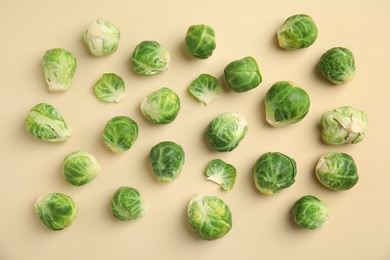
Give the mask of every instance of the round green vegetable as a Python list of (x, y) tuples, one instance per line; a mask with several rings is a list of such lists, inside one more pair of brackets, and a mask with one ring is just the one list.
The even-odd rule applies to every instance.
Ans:
[(93, 21), (87, 30), (84, 32), (83, 37), (84, 42), (86, 43), (91, 53), (96, 56), (102, 56), (114, 53), (118, 47), (120, 36), (121, 36), (119, 28), (115, 25), (107, 21), (100, 19), (96, 19), (98, 20)]
[(342, 84), (346, 83), (350, 81), (355, 78), (356, 70), (354, 56), (352, 52), (346, 48), (340, 47), (336, 47), (330, 49), (324, 53), (321, 57), (320, 62), (320, 70), (323, 76), (330, 81), (335, 84)]
[(170, 55), (168, 51), (164, 46), (159, 43), (155, 41), (143, 41), (135, 47), (132, 57), (132, 65), (136, 73), (143, 75), (148, 76), (156, 75), (168, 69), (170, 60)]
[(129, 220), (134, 220), (139, 218), (145, 215), (148, 209), (148, 207), (140, 192), (136, 189), (128, 186), (124, 186), (117, 189), (111, 201), (111, 209), (114, 217), (120, 220), (126, 221)]
[(108, 121), (104, 129), (103, 134), (103, 138), (106, 144), (112, 151), (117, 153), (121, 153), (130, 149), (138, 138), (138, 125), (134, 120), (129, 117), (125, 116), (116, 116)]
[(317, 229), (321, 227), (326, 224), (329, 218), (330, 214), (330, 208), (322, 201), (316, 197), (311, 195), (306, 195), (297, 200), (294, 204), (292, 208), (292, 215), (293, 219), (300, 227), (313, 230)]
[(189, 89), (190, 94), (200, 101), (207, 105), (218, 98), (218, 95), (220, 91), (220, 86), (219, 82), (217, 78), (211, 75), (207, 74), (202, 74), (199, 76), (190, 84)]
[(193, 25), (188, 28), (185, 39), (185, 45), (186, 49), (191, 56), (202, 59), (206, 59), (210, 57), (215, 49), (216, 48), (215, 33), (214, 29), (210, 25), (200, 24), (198, 25)]
[(206, 172), (207, 180), (210, 180), (220, 185), (221, 185), (222, 189), (228, 191), (232, 190), (234, 186), (236, 179), (237, 172), (235, 167), (232, 165), (227, 163), (220, 159), (213, 159), (208, 165), (206, 169)]
[(51, 230), (58, 231), (70, 226), (72, 222), (76, 217), (78, 212), (78, 209), (73, 199), (69, 196), (64, 194), (58, 193), (50, 193), (45, 196), (39, 197), (35, 204), (35, 210), (39, 218), (44, 225)]
[(310, 105), (310, 100), (309, 96), (306, 91), (294, 83), (289, 81), (279, 81), (272, 85), (270, 89), (267, 91), (265, 99), (266, 115), (266, 119), (268, 123), (275, 127), (279, 127), (287, 125), (296, 123), (300, 121), (306, 116), (309, 111)]
[(107, 102), (113, 103), (113, 102), (117, 103), (121, 101), (125, 96), (125, 84), (122, 78), (117, 75), (114, 73), (104, 73), (95, 84), (94, 87), (94, 92), (97, 97), (101, 100)]
[(335, 190), (348, 190), (355, 186), (359, 178), (357, 168), (355, 162), (351, 156), (345, 153), (329, 152), (322, 156), (319, 160), (316, 167), (316, 175), (321, 184), (330, 189)]
[(232, 215), (230, 210), (227, 204), (221, 199), (215, 196), (208, 196), (199, 194), (193, 197), (188, 206), (187, 213), (189, 222), (198, 237), (204, 240), (215, 240), (223, 237), (231, 230), (232, 226)]

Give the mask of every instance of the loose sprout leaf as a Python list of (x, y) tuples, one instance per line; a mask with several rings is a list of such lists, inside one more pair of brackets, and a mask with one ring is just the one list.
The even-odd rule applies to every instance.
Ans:
[(352, 52), (346, 48), (342, 47), (334, 47), (325, 52), (321, 57), (320, 62), (320, 70), (323, 76), (331, 82), (338, 85), (346, 83), (350, 81), (355, 78), (356, 70), (354, 56)]
[(111, 201), (111, 208), (113, 216), (118, 219), (123, 221), (134, 220), (140, 218), (145, 215), (148, 209), (148, 206), (143, 198), (141, 194), (137, 189), (131, 187), (125, 186), (121, 186), (123, 187), (118, 188), (115, 193)]
[(113, 152), (117, 153), (121, 153), (130, 149), (134, 144), (138, 137), (138, 131), (139, 131), (137, 123), (129, 117), (125, 116), (116, 116), (108, 121), (104, 129), (103, 134), (103, 138), (106, 144)]
[(115, 25), (110, 22), (106, 21), (102, 19), (98, 19), (93, 21), (87, 30), (84, 32), (83, 37), (84, 42), (87, 44), (89, 50), (93, 55), (97, 56), (101, 56), (108, 55), (114, 53), (117, 49), (119, 44), (119, 40), (121, 35), (119, 28)]
[(132, 64), (133, 68), (137, 73), (142, 75), (149, 76), (156, 75), (168, 69), (170, 61), (170, 54), (166, 48), (158, 42), (154, 41), (143, 41), (136, 46), (132, 55)]
[(330, 210), (329, 206), (322, 201), (316, 197), (311, 195), (306, 195), (297, 200), (294, 204), (292, 208), (292, 215), (293, 219), (300, 227), (313, 230), (317, 229), (321, 227), (326, 224), (329, 218), (330, 214)]
[(95, 83), (94, 88), (94, 92), (97, 97), (101, 100), (103, 101), (112, 103), (113, 102), (117, 103), (121, 101), (125, 96), (125, 84), (122, 78), (117, 75), (113, 73), (106, 73), (101, 76), (99, 80)]
[(207, 180), (209, 180), (221, 185), (222, 189), (228, 191), (232, 190), (234, 186), (236, 179), (236, 168), (232, 165), (225, 162), (220, 159), (213, 159), (208, 165), (206, 169), (206, 172)]
[(198, 25), (193, 25), (188, 28), (185, 39), (185, 46), (188, 53), (192, 56), (201, 59), (206, 59), (210, 57), (215, 49), (216, 48), (215, 33), (214, 29), (208, 25), (200, 24)]
[(189, 91), (192, 95), (193, 97), (207, 105), (218, 98), (218, 94), (220, 93), (220, 86), (219, 82), (217, 78), (211, 75), (207, 74), (202, 74), (194, 80), (190, 85), (189, 87)]

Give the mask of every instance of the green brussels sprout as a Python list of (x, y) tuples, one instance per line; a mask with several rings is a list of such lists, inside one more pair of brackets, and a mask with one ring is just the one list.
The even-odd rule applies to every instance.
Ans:
[(158, 42), (154, 41), (143, 41), (136, 46), (132, 56), (132, 64), (133, 68), (137, 73), (142, 75), (149, 76), (156, 75), (168, 69), (170, 61), (170, 54), (166, 48)]
[(278, 28), (277, 33), (278, 41), (281, 48), (288, 49), (300, 49), (308, 47), (314, 43), (318, 36), (318, 30), (315, 23), (311, 17), (305, 14), (298, 14), (290, 17), (286, 19), (286, 20), (280, 28)]
[(202, 59), (206, 59), (211, 56), (216, 47), (215, 36), (215, 32), (213, 28), (208, 25), (200, 24), (198, 25), (193, 25), (188, 28), (185, 39), (185, 45), (186, 49), (191, 56)]
[(345, 153), (329, 152), (322, 156), (319, 160), (316, 167), (316, 175), (321, 184), (330, 189), (335, 190), (348, 190), (355, 186), (359, 178), (357, 168), (355, 162), (351, 156)]
[(117, 189), (111, 201), (111, 209), (114, 217), (120, 220), (126, 221), (129, 220), (134, 220), (139, 218), (145, 215), (148, 209), (148, 207), (145, 201), (140, 193), (137, 189), (130, 187), (124, 186)]
[(317, 229), (321, 227), (326, 224), (329, 218), (330, 214), (330, 208), (322, 201), (316, 197), (311, 195), (307, 195), (302, 197), (293, 204), (292, 211), (292, 215), (293, 219), (300, 227), (313, 230)]
[(106, 73), (101, 76), (94, 86), (94, 92), (97, 97), (101, 100), (107, 102), (113, 103), (113, 102), (117, 103), (121, 101), (125, 96), (125, 84), (122, 78), (117, 75), (114, 73)]
[(236, 60), (230, 63), (225, 67), (224, 72), (225, 78), (230, 89), (237, 93), (245, 92), (255, 88), (262, 82), (262, 76), (258, 67), (256, 60), (252, 57), (248, 56), (238, 60)]
[(62, 172), (66, 180), (73, 185), (77, 186), (81, 186), (86, 184), (93, 180), (101, 170), (101, 167), (97, 160), (95, 156), (85, 151), (78, 150), (71, 153), (66, 156), (63, 162), (62, 168)]
[(88, 47), (90, 52), (95, 56), (102, 56), (114, 53), (117, 50), (120, 37), (121, 36), (119, 28), (115, 25), (107, 21), (100, 19), (96, 19), (98, 20), (93, 21), (87, 30), (84, 32), (83, 37), (84, 42), (86, 43)]
[(143, 100), (140, 107), (143, 114), (147, 119), (154, 123), (159, 124), (167, 124), (172, 122), (177, 116), (180, 110), (180, 99), (178, 95), (172, 90), (168, 88), (164, 87), (151, 93), (145, 98)]
[(220, 159), (213, 159), (208, 165), (206, 169), (206, 172), (207, 180), (210, 180), (220, 185), (221, 185), (222, 189), (228, 191), (232, 190), (234, 186), (236, 180), (236, 176), (237, 172), (235, 167), (232, 165), (227, 163)]
[(174, 180), (179, 176), (182, 171), (184, 165), (185, 159), (185, 154), (184, 150), (181, 146), (174, 142), (170, 141), (163, 141), (154, 146), (150, 151), (149, 156), (149, 161), (154, 175), (156, 179), (160, 182), (170, 182)]
[(364, 112), (350, 106), (345, 106), (323, 113), (321, 117), (322, 135), (322, 139), (326, 144), (335, 145), (340, 145), (348, 143), (355, 144), (361, 142), (364, 138), (366, 134), (366, 130), (368, 122), (367, 116)]
[(275, 195), (279, 193), (283, 190), (291, 186), (295, 182), (295, 178), (297, 171), (296, 163), (294, 159), (291, 158), (284, 154), (277, 152), (269, 152), (264, 154), (259, 157), (255, 164), (254, 171), (254, 180), (256, 188), (263, 194), (268, 195)]
[(267, 91), (265, 99), (266, 117), (267, 122), (274, 127), (279, 127), (287, 125), (296, 123), (300, 121), (306, 116), (309, 111), (310, 105), (310, 100), (309, 96), (306, 91), (297, 85), (292, 82), (288, 81), (279, 81), (272, 85), (270, 89)]
[(320, 59), (320, 70), (323, 76), (327, 79), (333, 83), (338, 85), (346, 83), (354, 79), (356, 71), (355, 64), (354, 56), (352, 52), (346, 48), (340, 47), (336, 47), (330, 49), (323, 54)]
[(76, 217), (78, 213), (78, 209), (73, 199), (69, 196), (64, 194), (58, 193), (51, 193), (44, 196), (38, 198), (35, 204), (35, 210), (39, 218), (44, 225), (51, 230), (58, 231), (70, 226), (72, 222)]
[(43, 60), (43, 70), (46, 82), (48, 86), (48, 90), (51, 92), (64, 92), (69, 89), (72, 84), (75, 72), (77, 68), (77, 62), (74, 56), (68, 51), (64, 49), (60, 48), (57, 48), (48, 50), (44, 53)]
[(106, 125), (103, 132), (103, 138), (105, 143), (113, 152), (117, 153), (121, 153), (130, 149), (138, 138), (138, 125), (134, 120), (129, 117), (125, 116), (116, 116), (109, 120)]
[(219, 82), (217, 78), (211, 75), (207, 74), (202, 74), (199, 76), (190, 84), (189, 89), (190, 94), (198, 100), (202, 102), (207, 105), (218, 98), (218, 95), (220, 91), (220, 86)]
[(38, 139), (50, 142), (64, 142), (70, 137), (73, 130), (71, 129), (65, 119), (61, 114), (56, 108), (49, 104), (44, 103), (40, 103), (33, 107), (29, 112), (25, 120), (25, 126), (27, 130), (30, 134)]
[(248, 130), (248, 124), (246, 120), (241, 113), (237, 112), (228, 112), (221, 114), (212, 120), (208, 125), (206, 129), (206, 137), (209, 142), (214, 149), (219, 152), (229, 152), (235, 149), (239, 144), (245, 136)]

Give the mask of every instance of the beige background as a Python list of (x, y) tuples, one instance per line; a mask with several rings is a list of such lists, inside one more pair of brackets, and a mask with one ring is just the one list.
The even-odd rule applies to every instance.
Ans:
[[(1, 63), (1, 182), (0, 259), (219, 259), (390, 259), (390, 193), (388, 120), (390, 87), (389, 50), (390, 1), (386, 0), (362, 1), (353, 0), (299, 1), (286, 0), (266, 1), (251, 0), (231, 1), (178, 1), (71, 0), (67, 1), (51, 0), (23, 1), (0, 0)], [(298, 124), (276, 129), (267, 125), (264, 118), (264, 96), (269, 87), (278, 80), (290, 80), (305, 88), (311, 97), (312, 106), (306, 118)], [(198, 193), (220, 196), (231, 208), (234, 223), (231, 232), (220, 240), (209, 242), (197, 239), (186, 220), (186, 210), (189, 200)], [(324, 112), (343, 105), (356, 106), (368, 114), (369, 126), (366, 138), (360, 144), (335, 147), (322, 144), (320, 137), (319, 117)], [(252, 178), (252, 169), (258, 157), (269, 150), (282, 152), (297, 160), (298, 172), (295, 184), (275, 197), (267, 197), (256, 191)], [(314, 168), (319, 157), (330, 150), (346, 152), (355, 158), (361, 179), (354, 188), (345, 192), (330, 191), (320, 185), (314, 177)], [(60, 144), (47, 143), (33, 138), (25, 131), (24, 120), (30, 108), (40, 102), (47, 102), (58, 108), (75, 131), (68, 142)], [(238, 148), (230, 153), (218, 153), (210, 149), (204, 138), (204, 131), (209, 121), (217, 115), (229, 111), (240, 111), (249, 122), (249, 132)], [(79, 207), (79, 215), (69, 228), (59, 232), (51, 232), (41, 224), (34, 211), (35, 199), (50, 192), (63, 192), (73, 197)], [(61, 46), (77, 57), (78, 66), (72, 87), (68, 92), (60, 94), (49, 93), (43, 76), (41, 61), (44, 51)], [(182, 145), (186, 153), (186, 162), (181, 176), (172, 183), (159, 183), (153, 179), (147, 157), (151, 147), (162, 140), (172, 140)], [(299, 13), (311, 14), (319, 29), (319, 36), (315, 44), (305, 50), (283, 51), (277, 45), (275, 32), (287, 17)], [(170, 125), (153, 125), (145, 120), (139, 110), (140, 101), (149, 93), (164, 86), (174, 89), (181, 98), (182, 106), (178, 118)], [(348, 47), (356, 56), (357, 74), (353, 81), (343, 86), (333, 86), (322, 78), (316, 66), (323, 52), (334, 46)], [(133, 72), (129, 62), (134, 46), (144, 40), (157, 40), (171, 52), (171, 65), (168, 71), (154, 77), (142, 77)], [(117, 24), (122, 34), (117, 52), (107, 57), (91, 57), (81, 37), (83, 32), (95, 18), (102, 18)], [(63, 157), (77, 149), (83, 149), (95, 154), (103, 168), (101, 174), (87, 186), (73, 187), (60, 174)], [(295, 200), (309, 193), (324, 200), (331, 208), (331, 217), (327, 225), (316, 231), (301, 230), (290, 219), (290, 209)], [(228, 90), (223, 77), (223, 68), (231, 61), (250, 55), (257, 59), (264, 80), (259, 87), (249, 92), (238, 94)], [(116, 155), (106, 148), (101, 137), (104, 125), (112, 116), (125, 115), (132, 117), (139, 125), (139, 138), (130, 151)], [(149, 210), (144, 217), (133, 222), (120, 222), (111, 216), (109, 203), (115, 190), (122, 185), (135, 186), (149, 203)], [(211, 58), (204, 60), (191, 59), (184, 50), (183, 40), (188, 26), (205, 22), (216, 30), (217, 48)], [(127, 86), (126, 97), (119, 105), (100, 102), (91, 89), (101, 73), (114, 72), (123, 78)], [(222, 91), (218, 100), (206, 107), (187, 94), (188, 84), (201, 73), (209, 73), (221, 79)], [(233, 191), (224, 192), (215, 184), (205, 180), (204, 170), (208, 162), (215, 158), (220, 158), (236, 166), (239, 174)]]

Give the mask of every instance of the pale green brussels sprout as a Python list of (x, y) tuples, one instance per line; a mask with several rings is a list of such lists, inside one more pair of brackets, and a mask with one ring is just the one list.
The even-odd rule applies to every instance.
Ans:
[(197, 100), (202, 102), (207, 105), (218, 98), (218, 94), (220, 93), (220, 86), (219, 82), (217, 78), (211, 75), (207, 74), (201, 74), (190, 84), (189, 89), (190, 94), (197, 99)]
[(284, 154), (277, 152), (269, 152), (264, 154), (259, 157), (255, 164), (254, 171), (254, 180), (256, 188), (263, 194), (268, 195), (275, 195), (279, 193), (283, 190), (291, 186), (295, 181), (296, 174), (297, 172), (297, 168), (295, 160)]
[(33, 107), (29, 112), (25, 120), (25, 126), (28, 132), (33, 136), (41, 140), (52, 142), (64, 142), (71, 136), (72, 130), (60, 112), (56, 108), (49, 104), (44, 103), (40, 103)]
[(86, 43), (88, 47), (90, 52), (95, 56), (102, 56), (114, 53), (118, 49), (119, 40), (121, 35), (118, 27), (110, 22), (100, 19), (96, 19), (98, 20), (93, 21), (87, 30), (84, 32), (83, 37), (84, 42)]
[(253, 57), (248, 56), (238, 60), (233, 61), (226, 66), (224, 70), (224, 74), (229, 88), (235, 92), (240, 93), (248, 91), (257, 87), (262, 81), (262, 76), (257, 63)]
[(330, 189), (335, 190), (348, 190), (355, 186), (359, 178), (357, 168), (355, 162), (351, 156), (345, 153), (333, 152), (329, 152), (322, 156), (319, 160), (316, 166), (316, 174), (317, 178), (321, 184)]
[(141, 194), (137, 189), (131, 187), (125, 186), (121, 186), (123, 187), (118, 188), (115, 193), (111, 201), (111, 208), (113, 216), (118, 219), (124, 221), (137, 219), (145, 215), (148, 209), (148, 206), (145, 201)]
[(72, 84), (76, 69), (77, 69), (77, 62), (73, 54), (66, 50), (61, 48), (56, 48), (48, 50), (44, 53), (42, 66), (43, 65), (44, 76), (48, 86), (48, 90), (51, 92), (63, 92), (69, 89)]
[(185, 39), (185, 45), (186, 49), (191, 56), (202, 59), (206, 59), (210, 57), (215, 49), (216, 48), (215, 33), (214, 29), (211, 26), (203, 24), (199, 24), (197, 25), (193, 25), (188, 28)]
[(318, 30), (316, 25), (311, 17), (305, 14), (298, 14), (289, 17), (277, 31), (277, 35), (279, 44), (281, 48), (288, 49), (300, 49), (308, 47), (314, 43), (318, 36)]
[(101, 170), (101, 167), (96, 158), (93, 154), (87, 152), (85, 151), (79, 150), (71, 153), (66, 156), (63, 162), (62, 168), (62, 172), (66, 180), (73, 185), (77, 186), (81, 186), (86, 184), (93, 180)]
[(104, 73), (95, 84), (94, 87), (94, 92), (97, 97), (101, 100), (107, 102), (113, 103), (113, 102), (117, 103), (121, 101), (125, 96), (125, 84), (122, 78), (117, 75), (114, 73)]
[(185, 161), (185, 153), (183, 148), (178, 144), (174, 142), (170, 141), (163, 141), (154, 146), (150, 151), (149, 156), (149, 161), (154, 175), (156, 179), (160, 182), (170, 182), (176, 179), (182, 172)]
[(103, 138), (105, 143), (113, 152), (117, 153), (121, 153), (126, 151), (130, 149), (138, 138), (138, 131), (139, 131), (137, 123), (129, 117), (125, 116), (116, 116), (109, 120), (106, 125), (103, 132)]
[(320, 59), (320, 70), (323, 76), (327, 79), (333, 83), (338, 85), (346, 83), (350, 81), (355, 78), (356, 70), (354, 56), (352, 52), (346, 48), (340, 47), (335, 47), (330, 49), (323, 54)]
[(226, 203), (221, 199), (216, 196), (211, 196), (199, 194), (192, 198), (188, 206), (187, 210), (188, 220), (190, 224), (194, 230), (196, 235), (200, 238), (204, 240), (215, 240), (223, 237), (231, 230), (232, 226), (232, 215), (230, 209)]
[(287, 125), (296, 123), (300, 121), (306, 116), (309, 111), (310, 105), (310, 100), (309, 96), (306, 91), (294, 83), (289, 81), (279, 81), (272, 85), (270, 89), (267, 91), (265, 99), (266, 117), (267, 122), (274, 127), (279, 127)]
[(306, 195), (297, 200), (294, 204), (292, 208), (292, 215), (293, 219), (300, 227), (313, 230), (317, 229), (321, 227), (326, 224), (330, 216), (330, 210), (329, 206), (324, 203), (323, 201), (312, 195)]
[(44, 196), (38, 198), (35, 204), (35, 210), (39, 218), (44, 225), (51, 230), (58, 231), (70, 226), (73, 220), (77, 217), (78, 211), (77, 205), (76, 205), (74, 200), (70, 196), (60, 193), (51, 193)]
[(335, 145), (340, 145), (348, 143), (355, 144), (361, 142), (364, 138), (366, 134), (366, 130), (368, 123), (368, 119), (366, 114), (362, 111), (357, 109), (350, 106), (345, 106), (323, 113), (321, 117), (322, 135), (322, 139), (326, 144)]
[(206, 137), (209, 142), (214, 149), (219, 152), (229, 152), (235, 149), (239, 144), (245, 136), (248, 130), (248, 124), (246, 120), (241, 113), (237, 112), (228, 112), (221, 114), (212, 120), (208, 125), (206, 129)]
[(170, 61), (170, 54), (168, 50), (164, 46), (159, 43), (155, 41), (143, 41), (136, 46), (134, 51), (132, 55), (132, 64), (133, 68), (137, 73), (142, 75), (149, 76), (156, 75), (168, 69)]
[(168, 88), (164, 87), (151, 93), (145, 98), (143, 100), (140, 107), (143, 114), (147, 119), (154, 123), (159, 124), (166, 124), (170, 123), (175, 120), (180, 110), (180, 99), (178, 95), (172, 90)]
[(235, 167), (231, 164), (227, 163), (220, 159), (213, 159), (208, 165), (206, 169), (206, 172), (207, 180), (213, 181), (221, 186), (223, 190), (229, 191), (233, 189), (236, 179), (237, 172)]

